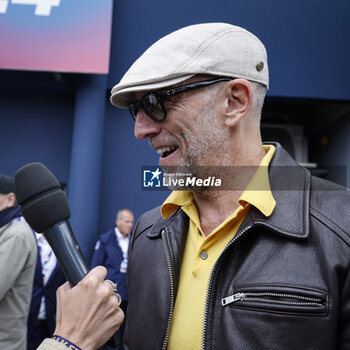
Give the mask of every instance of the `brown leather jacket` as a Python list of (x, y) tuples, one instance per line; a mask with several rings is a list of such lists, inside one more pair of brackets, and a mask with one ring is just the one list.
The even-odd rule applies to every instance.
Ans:
[[(224, 250), (212, 270), (208, 287), (203, 328), (202, 349), (279, 350), (321, 350), (350, 349), (350, 192), (335, 184), (311, 176), (307, 170), (297, 165), (281, 146), (276, 143), (276, 152), (269, 168), (271, 188), (277, 203), (273, 214), (267, 218), (253, 207), (233, 239)], [(181, 209), (163, 221), (159, 207), (144, 214), (137, 223), (131, 239), (128, 274), (129, 303), (126, 332), (126, 348), (132, 350), (153, 350), (166, 348), (172, 313), (176, 297), (180, 268), (188, 227), (188, 219)]]

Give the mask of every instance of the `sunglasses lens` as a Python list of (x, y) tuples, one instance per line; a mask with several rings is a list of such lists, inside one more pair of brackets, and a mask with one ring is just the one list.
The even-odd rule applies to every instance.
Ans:
[(128, 108), (130, 113), (134, 120), (136, 120), (136, 119), (139, 109), (136, 103), (129, 105), (129, 107)]
[(165, 109), (160, 99), (158, 99), (157, 95), (153, 93), (152, 93), (145, 95), (143, 99), (143, 104), (145, 112), (154, 120), (157, 121), (161, 121), (165, 119)]

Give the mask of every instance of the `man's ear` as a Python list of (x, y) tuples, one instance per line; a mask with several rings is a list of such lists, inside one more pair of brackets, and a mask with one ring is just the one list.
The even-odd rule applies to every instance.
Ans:
[(16, 198), (14, 193), (12, 192), (11, 192), (7, 194), (8, 206), (8, 207), (12, 207), (15, 206), (16, 202)]
[(225, 116), (225, 124), (230, 127), (236, 126), (244, 116), (246, 116), (250, 109), (253, 101), (254, 91), (251, 83), (244, 79), (234, 79), (226, 84), (226, 96), (227, 102)]

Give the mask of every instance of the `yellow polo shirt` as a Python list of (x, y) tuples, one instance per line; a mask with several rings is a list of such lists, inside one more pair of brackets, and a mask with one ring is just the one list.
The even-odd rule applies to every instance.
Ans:
[(275, 147), (271, 145), (264, 146), (266, 153), (253, 177), (239, 199), (239, 207), (215, 229), (206, 237), (201, 230), (199, 217), (192, 193), (188, 191), (173, 191), (163, 204), (161, 210), (163, 218), (168, 217), (180, 206), (189, 218), (189, 227), (180, 274), (179, 284), (172, 319), (167, 350), (173, 350), (185, 349), (189, 350), (200, 349), (204, 314), (204, 308), (209, 277), (214, 264), (225, 247), (235, 235), (248, 212), (252, 204), (266, 216), (271, 216), (276, 203), (271, 192), (268, 175), (268, 166), (275, 152)]

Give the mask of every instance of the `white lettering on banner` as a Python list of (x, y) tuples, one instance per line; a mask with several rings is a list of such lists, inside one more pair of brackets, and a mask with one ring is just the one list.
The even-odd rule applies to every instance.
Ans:
[(178, 187), (182, 187), (186, 186), (187, 187), (191, 186), (204, 187), (219, 187), (223, 184), (221, 179), (216, 179), (215, 176), (210, 176), (204, 179), (193, 177), (187, 177), (186, 179), (182, 178), (174, 178), (166, 176), (164, 177), (163, 178), (163, 186), (170, 187), (168, 186)]
[[(12, 5), (13, 4), (24, 5), (36, 5), (35, 11), (35, 15), (40, 16), (49, 16), (51, 13), (51, 8), (55, 6), (57, 7), (61, 4), (60, 3), (61, 0), (11, 0)], [(7, 11), (8, 5), (10, 0), (0, 0), (0, 14), (2, 13), (6, 13)]]

